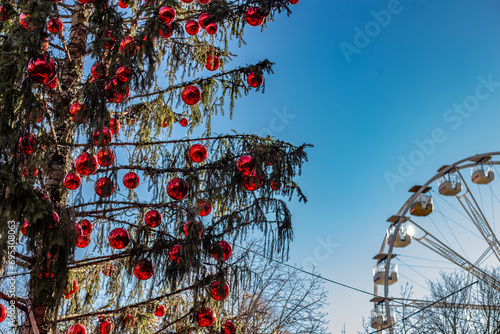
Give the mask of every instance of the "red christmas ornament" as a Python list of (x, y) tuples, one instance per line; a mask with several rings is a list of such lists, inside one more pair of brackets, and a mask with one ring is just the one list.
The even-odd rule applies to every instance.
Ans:
[(76, 246), (80, 248), (84, 248), (88, 246), (90, 244), (91, 240), (91, 235), (85, 235), (87, 236), (83, 236), (81, 239), (77, 241)]
[(25, 135), (19, 138), (19, 148), (23, 153), (27, 155), (31, 155), (34, 151), (36, 144), (36, 136), (32, 134), (28, 134), (30, 135)]
[(188, 126), (189, 122), (190, 121), (186, 118), (181, 118), (183, 119), (179, 120), (179, 124), (183, 127), (184, 127)]
[(104, 77), (108, 74), (107, 67), (107, 65), (101, 62), (98, 62), (94, 64), (91, 69), (91, 74), (94, 80), (95, 79), (96, 79)]
[(205, 29), (208, 34), (213, 35), (217, 33), (218, 29), (218, 27), (216, 23), (209, 23), (206, 27)]
[(246, 156), (241, 156), (237, 161), (236, 165), (238, 170), (244, 175), (251, 175), (253, 172), (255, 168), (255, 161), (251, 156), (245, 155)]
[(101, 322), (99, 326), (99, 333), (102, 334), (110, 334), (113, 328), (113, 324), (109, 321), (106, 320), (106, 321)]
[(6, 7), (0, 6), (0, 21), (8, 21), (10, 18), (10, 16)]
[(91, 221), (87, 219), (83, 219), (80, 221), (80, 225), (81, 227), (83, 232), (83, 236), (87, 236), (90, 235), (93, 230), (93, 225)]
[(60, 220), (60, 218), (57, 212), (53, 211), (53, 218), (56, 223), (58, 223)]
[(64, 184), (67, 189), (71, 190), (75, 190), (80, 187), (81, 183), (81, 176), (76, 173), (71, 172), (66, 175), (64, 179)]
[(189, 152), (189, 156), (191, 160), (192, 161), (196, 163), (200, 163), (204, 161), (207, 157), (208, 152), (205, 146), (201, 144), (195, 144), (190, 147)]
[(205, 66), (208, 70), (213, 71), (219, 69), (220, 65), (220, 60), (217, 56), (207, 55)]
[(251, 175), (244, 175), (242, 184), (244, 188), (250, 191), (254, 191), (258, 189), (262, 186), (263, 182), (263, 178), (262, 175), (258, 174), (255, 172)]
[(166, 309), (164, 305), (159, 305), (156, 309), (154, 313), (157, 317), (161, 317), (165, 315), (166, 311)]
[(140, 280), (147, 280), (153, 276), (154, 272), (154, 267), (150, 260), (144, 259), (137, 261), (135, 268), (134, 269), (134, 276)]
[[(189, 221), (184, 224), (183, 229), (184, 235), (187, 236), (191, 233), (193, 235), (199, 234), (198, 235), (198, 237), (201, 237), (203, 232), (204, 227), (202, 223), (201, 222), (193, 221)], [(192, 230), (193, 232), (190, 231)]]
[(102, 131), (98, 130), (94, 130), (93, 133), (93, 141), (95, 145), (99, 145), (103, 146), (107, 145), (111, 142), (112, 138), (112, 134), (110, 130), (106, 127), (102, 127)]
[(180, 252), (182, 248), (182, 246), (180, 245), (174, 245), (169, 251), (169, 259), (178, 263), (179, 263), (180, 259)]
[(115, 42), (115, 37), (113, 31), (109, 30), (102, 36), (102, 38), (105, 42), (104, 46), (105, 44), (106, 49), (109, 49), (113, 47)]
[(4, 321), (5, 321), (5, 318), (6, 320), (8, 314), (7, 309), (5, 306), (6, 305), (0, 304), (0, 323)]
[(281, 186), (281, 183), (278, 181), (271, 181), (271, 182), (270, 186), (272, 190), (276, 191), (280, 190)]
[(226, 282), (216, 281), (212, 284), (211, 289), (211, 294), (212, 298), (218, 301), (220, 301), (224, 300), (228, 297), (229, 293), (229, 286)]
[(125, 2), (123, 0), (119, 0), (119, 7), (124, 9), (129, 7), (129, 5)]
[(102, 269), (102, 273), (106, 276), (110, 277), (116, 270), (118, 268), (112, 264), (111, 264), (104, 266)]
[(64, 27), (62, 22), (60, 19), (54, 18), (56, 19), (50, 19), (47, 24), (47, 28), (50, 33), (53, 34), (59, 34), (63, 31)]
[(225, 322), (223, 326), (222, 333), (223, 334), (235, 334), (236, 332), (236, 327), (232, 321), (228, 320), (226, 321)]
[(119, 67), (116, 71), (116, 77), (120, 82), (124, 82), (124, 83), (129, 81), (132, 75), (132, 70), (130, 67), (126, 66), (121, 66), (123, 67)]
[(209, 21), (210, 15), (208, 13), (204, 13), (199, 16), (198, 21), (201, 28), (206, 29), (207, 25), (211, 22)]
[(167, 127), (169, 124), (169, 122), (167, 118), (165, 117), (162, 123), (162, 127)]
[(114, 193), (115, 189), (115, 186), (113, 180), (107, 177), (103, 177), (99, 179), (95, 182), (94, 188), (95, 192), (101, 197), (105, 198), (110, 196)]
[(31, 21), (30, 23), (29, 14), (21, 13), (19, 19), (19, 23), (21, 26), (22, 27), (27, 30), (32, 30), (33, 28), (33, 24)]
[(121, 129), (121, 125), (119, 121), (117, 119), (113, 118), (110, 119), (110, 124), (109, 128), (111, 131), (112, 135), (113, 135), (117, 134), (120, 130)]
[(81, 324), (76, 324), (72, 326), (71, 326), (68, 331), (68, 334), (87, 334), (87, 330), (85, 326)]
[(78, 283), (76, 279), (74, 279), (73, 282), (72, 286), (70, 291), (65, 291), (65, 297), (66, 299), (70, 298), (73, 294), (77, 292), (78, 288)]
[(78, 156), (75, 162), (75, 168), (78, 173), (82, 175), (87, 176), (93, 174), (97, 171), (98, 166), (98, 162), (97, 157), (87, 152), (84, 152)]
[(175, 200), (182, 200), (187, 197), (189, 189), (189, 187), (186, 181), (180, 178), (174, 178), (167, 183), (167, 192), (170, 198), (174, 199)]
[(136, 43), (133, 37), (131, 36), (126, 36), (120, 43), (119, 51), (122, 53), (127, 54), (135, 54), (136, 50)]
[(207, 4), (212, 0), (199, 0), (197, 1), (201, 4)]
[(258, 74), (258, 73), (253, 72), (247, 75), (247, 83), (252, 87), (256, 88), (261, 86), (263, 82), (264, 79), (262, 74)]
[(224, 241), (219, 241), (219, 242), (215, 244), (212, 251), (213, 251), (213, 257), (218, 260), (220, 259), (224, 261), (225, 261), (229, 260), (232, 255), (232, 247), (228, 242)]
[(213, 207), (211, 201), (210, 201), (206, 199), (201, 199), (196, 203), (195, 208), (197, 212), (200, 216), (206, 216), (210, 214), (212, 210)]
[(115, 159), (115, 155), (113, 151), (111, 149), (107, 148), (103, 148), (98, 151), (97, 155), (97, 159), (100, 166), (105, 167), (109, 167), (113, 164)]
[(123, 178), (123, 183), (126, 188), (130, 189), (134, 189), (138, 187), (140, 183), (140, 179), (138, 175), (137, 174), (133, 172), (128, 172)]
[(185, 87), (182, 92), (182, 99), (186, 104), (190, 105), (194, 105), (196, 104), (200, 101), (201, 97), (201, 92), (199, 88), (195, 86), (190, 85)]
[(52, 81), (56, 77), (57, 69), (57, 65), (54, 60), (45, 55), (39, 55), (30, 59), (27, 68), (27, 72), (30, 79), (37, 83), (46, 84)]
[(198, 313), (196, 319), (198, 323), (201, 327), (207, 327), (212, 326), (215, 322), (217, 317), (216, 314), (211, 308), (203, 307)]
[(264, 20), (264, 16), (261, 11), (258, 7), (251, 7), (247, 10), (246, 15), (246, 20), (249, 25), (254, 26), (258, 26), (262, 24)]
[(152, 228), (154, 228), (160, 225), (162, 221), (162, 217), (160, 213), (158, 211), (154, 210), (149, 210), (145, 215), (144, 220), (146, 225)]
[(289, 3), (293, 5), (300, 3), (299, 2), (299, 0), (289, 0)]
[(170, 24), (160, 24), (159, 33), (159, 34), (161, 37), (166, 39), (171, 37), (172, 36), (174, 31), (172, 25)]
[(118, 249), (122, 249), (126, 247), (129, 243), (130, 241), (130, 237), (129, 233), (126, 229), (122, 228), (117, 228), (113, 230), (109, 233), (108, 239), (110, 244), (112, 248)]
[(126, 101), (130, 95), (130, 88), (127, 84), (121, 83), (118, 79), (114, 78), (105, 85), (104, 89), (105, 95), (109, 102), (114, 103), (120, 103)]
[(198, 34), (200, 30), (200, 26), (198, 22), (194, 20), (189, 20), (185, 25), (185, 30), (187, 34), (192, 35), (196, 35)]
[(171, 23), (175, 20), (176, 16), (176, 13), (174, 9), (168, 6), (164, 6), (160, 8), (158, 18), (159, 16), (159, 19), (162, 23), (167, 24)]
[(73, 122), (82, 123), (86, 121), (86, 120), (82, 114), (80, 112), (86, 109), (85, 108), (82, 104), (81, 104), (77, 102), (71, 105), (69, 109), (69, 114), (70, 118)]

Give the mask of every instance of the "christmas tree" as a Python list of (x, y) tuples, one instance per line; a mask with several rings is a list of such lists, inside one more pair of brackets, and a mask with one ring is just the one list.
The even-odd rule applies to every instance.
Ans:
[[(3, 278), (0, 297), (9, 304), (9, 328), (20, 333), (46, 333), (59, 331), (70, 334), (125, 332), (156, 333), (165, 332), (188, 333), (205, 328), (210, 332), (243, 333), (245, 329), (238, 327), (237, 314), (229, 314), (225, 305), (230, 291), (238, 291), (238, 283), (247, 281), (254, 274), (241, 250), (233, 255), (233, 246), (244, 245), (248, 237), (260, 236), (260, 252), (271, 258), (285, 259), (292, 234), (291, 215), (284, 201), (295, 196), (306, 201), (295, 180), (305, 159), (307, 145), (297, 146), (274, 139), (242, 134), (212, 134), (210, 118), (220, 112), (237, 110), (237, 97), (263, 89), (264, 76), (272, 72), (272, 63), (267, 60), (241, 67), (231, 67), (232, 53), (229, 46), (242, 41), (245, 29), (259, 29), (279, 13), (291, 14), (290, 7), (299, 0), (175, 0), (135, 2), (130, 0), (29, 1), (2, 1), (0, 11), (0, 139), (2, 143), (0, 173), (0, 238)], [(172, 135), (174, 127), (185, 127), (186, 135), (181, 138)], [(234, 319), (236, 332), (225, 327), (225, 316)]]

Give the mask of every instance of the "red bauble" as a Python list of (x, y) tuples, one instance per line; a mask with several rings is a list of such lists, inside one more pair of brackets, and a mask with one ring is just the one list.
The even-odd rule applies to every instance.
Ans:
[(98, 162), (97, 157), (87, 152), (83, 152), (83, 153), (79, 155), (75, 161), (75, 168), (78, 173), (82, 175), (87, 176), (93, 174), (97, 171), (98, 166)]
[(276, 191), (280, 190), (281, 186), (281, 183), (278, 181), (271, 181), (271, 182), (270, 186), (272, 190)]
[(103, 148), (98, 151), (97, 155), (97, 159), (100, 166), (105, 167), (109, 167), (113, 164), (115, 159), (115, 155), (113, 151), (111, 149), (107, 148)]
[(154, 267), (151, 261), (150, 261), (146, 259), (142, 259), (137, 262), (135, 267), (134, 270), (134, 276), (140, 280), (146, 280), (150, 278), (151, 278), (154, 273)]
[(229, 285), (225, 282), (220, 281), (216, 281), (212, 284), (211, 289), (211, 294), (212, 298), (218, 301), (224, 300), (228, 297), (229, 293)]
[(118, 249), (122, 249), (126, 247), (130, 242), (130, 237), (129, 233), (126, 229), (122, 228), (116, 228), (110, 232), (108, 239), (110, 244), (112, 248)]
[(30, 79), (37, 83), (46, 84), (52, 81), (56, 77), (57, 71), (57, 65), (54, 60), (45, 55), (39, 55), (30, 59), (27, 68), (27, 72)]
[(11, 18), (10, 17), (8, 10), (4, 6), (0, 6), (0, 21), (7, 21)]
[(157, 317), (161, 317), (165, 315), (166, 311), (166, 309), (164, 305), (159, 305), (156, 309), (154, 313)]
[(199, 88), (195, 86), (190, 85), (190, 86), (185, 87), (182, 92), (182, 99), (186, 104), (190, 105), (194, 105), (198, 103), (200, 101), (201, 97), (201, 92)]
[(110, 119), (110, 124), (109, 128), (111, 131), (112, 135), (113, 135), (117, 134), (120, 130), (121, 129), (121, 125), (119, 121), (117, 119), (113, 118)]
[(191, 233), (193, 235), (198, 235), (198, 237), (201, 237), (202, 236), (204, 227), (202, 223), (201, 222), (193, 221), (189, 221), (184, 224), (183, 229), (184, 235), (187, 236)]
[(187, 197), (189, 189), (189, 187), (186, 181), (180, 178), (174, 178), (167, 183), (167, 192), (169, 197), (175, 200), (182, 200)]
[(129, 7), (129, 5), (122, 0), (119, 0), (119, 7), (124, 9)]
[(126, 188), (130, 189), (134, 189), (138, 187), (140, 183), (140, 179), (138, 175), (137, 174), (133, 172), (128, 172), (123, 178), (123, 183)]
[(174, 31), (172, 25), (170, 24), (160, 24), (159, 33), (159, 35), (163, 38), (170, 38), (173, 34)]
[(76, 246), (79, 248), (83, 248), (87, 247), (90, 244), (91, 240), (91, 235), (85, 235), (87, 236), (83, 236), (80, 240), (77, 241)]
[(106, 76), (108, 72), (107, 69), (107, 65), (101, 62), (98, 62), (94, 64), (91, 69), (91, 74), (94, 80)]
[(154, 228), (160, 225), (162, 221), (162, 217), (160, 213), (158, 211), (154, 210), (149, 210), (145, 215), (144, 220), (146, 225), (152, 228)]
[(214, 245), (213, 250), (212, 250), (214, 258), (218, 260), (219, 258), (224, 261), (225, 261), (229, 260), (232, 255), (232, 247), (228, 242), (224, 241), (219, 241), (218, 243)]
[(201, 4), (207, 4), (212, 0), (199, 0), (197, 1)]
[(87, 219), (83, 219), (80, 221), (80, 225), (81, 227), (83, 232), (83, 236), (87, 236), (90, 235), (93, 230), (93, 225), (91, 221)]
[(251, 156), (245, 155), (246, 156), (241, 156), (238, 160), (236, 165), (238, 170), (244, 175), (250, 175), (254, 172), (255, 166), (255, 161)]
[(127, 54), (135, 54), (136, 50), (136, 43), (133, 37), (131, 36), (127, 36), (120, 42), (119, 51), (122, 53)]
[(99, 333), (102, 334), (110, 334), (113, 328), (113, 324), (109, 321), (106, 320), (106, 321), (101, 322), (99, 326)]
[(115, 37), (113, 31), (109, 30), (102, 36), (102, 38), (105, 42), (104, 46), (105, 44), (106, 49), (109, 49), (113, 47), (115, 42)]
[(65, 298), (67, 299), (71, 297), (78, 289), (78, 283), (76, 279), (74, 279), (73, 282), (72, 286), (69, 291), (65, 291)]
[(21, 231), (24, 236), (28, 235), (27, 234), (27, 231), (29, 227), (29, 225), (30, 225), (28, 220), (25, 220), (21, 227)]
[(198, 34), (200, 30), (200, 26), (198, 22), (194, 20), (189, 20), (185, 25), (185, 30), (187, 34), (192, 35), (196, 35)]
[(220, 60), (218, 57), (218, 56), (207, 55), (205, 66), (208, 70), (213, 71), (217, 70), (220, 66)]
[(5, 306), (6, 305), (0, 304), (0, 323), (4, 321), (5, 321), (5, 318), (6, 320), (8, 314), (7, 309)]
[(23, 153), (27, 155), (31, 155), (34, 151), (36, 144), (36, 136), (32, 134), (28, 134), (30, 135), (25, 135), (19, 138), (19, 148)]
[(129, 81), (132, 75), (132, 70), (130, 67), (126, 66), (120, 66), (116, 71), (115, 76), (116, 74), (116, 79), (120, 80), (119, 81), (124, 83)]
[(115, 186), (113, 180), (107, 177), (103, 177), (99, 179), (95, 182), (94, 188), (96, 193), (101, 197), (105, 198), (110, 196), (114, 193), (115, 189)]
[(217, 33), (218, 29), (218, 27), (216, 23), (209, 23), (206, 27), (205, 29), (208, 34), (213, 35)]
[(254, 191), (258, 189), (262, 186), (263, 182), (263, 176), (255, 172), (251, 175), (244, 175), (242, 184), (244, 188), (250, 191)]
[(215, 322), (217, 317), (216, 314), (211, 308), (203, 307), (198, 313), (196, 319), (198, 323), (201, 327), (207, 327), (212, 326)]
[(263, 82), (264, 79), (262, 74), (253, 72), (247, 75), (247, 83), (252, 87), (256, 88), (261, 86)]
[(192, 162), (200, 163), (203, 162), (207, 157), (208, 152), (205, 146), (201, 144), (195, 144), (190, 147), (189, 152), (189, 156)]
[(102, 131), (98, 130), (94, 130), (93, 133), (93, 139), (94, 145), (100, 145), (104, 146), (109, 144), (110, 143), (111, 143), (112, 138), (112, 134), (110, 130), (106, 127), (102, 127)]
[(81, 324), (76, 324), (72, 326), (71, 326), (68, 331), (68, 334), (87, 334), (87, 330), (85, 326)]
[(196, 203), (195, 208), (197, 212), (200, 216), (206, 216), (210, 214), (212, 210), (213, 207), (211, 201), (210, 201), (206, 199), (201, 199)]
[(81, 104), (77, 102), (71, 105), (69, 109), (69, 113), (70, 119), (74, 122), (78, 123), (82, 123), (86, 121), (86, 120), (82, 114), (83, 110), (85, 110), (85, 107)]
[(298, 2), (299, 4), (299, 0), (289, 0), (289, 3), (293, 5), (297, 4)]
[(67, 189), (71, 190), (75, 190), (80, 187), (81, 183), (81, 176), (76, 173), (71, 172), (66, 175), (64, 179), (64, 184)]
[(158, 16), (159, 19), (162, 23), (167, 24), (171, 23), (175, 20), (176, 16), (176, 13), (174, 9), (168, 6), (164, 6), (160, 8)]
[[(57, 212), (53, 211), (53, 218), (56, 223), (60, 221), (60, 218)], [(49, 227), (51, 227), (50, 225)]]
[(53, 34), (59, 34), (63, 31), (64, 27), (62, 22), (61, 20), (56, 18), (57, 19), (50, 19), (47, 24), (47, 28), (50, 33)]
[(183, 127), (184, 127), (188, 126), (189, 122), (189, 120), (187, 118), (183, 118), (179, 120), (179, 124)]
[(108, 264), (110, 265), (105, 265), (102, 269), (102, 273), (106, 276), (110, 277), (116, 270), (118, 268), (112, 264)]
[(121, 83), (118, 79), (114, 78), (105, 85), (104, 89), (105, 95), (109, 102), (114, 103), (118, 103), (125, 102), (129, 98), (130, 94), (130, 88), (127, 84)]
[(232, 321), (228, 320), (226, 321), (225, 322), (223, 326), (222, 333), (223, 334), (235, 334), (236, 332), (236, 327)]
[(27, 30), (32, 30), (33, 28), (33, 24), (31, 21), (30, 23), (29, 14), (21, 13), (19, 19), (19, 23), (21, 26), (22, 27)]
[(204, 13), (199, 16), (198, 21), (201, 28), (206, 29), (207, 25), (211, 22), (209, 21), (210, 15), (208, 13)]
[(246, 15), (246, 20), (249, 25), (254, 26), (258, 26), (262, 24), (264, 20), (264, 16), (261, 11), (258, 7), (251, 7), (247, 10)]
[(169, 251), (169, 259), (178, 263), (180, 260), (180, 252), (182, 248), (182, 246), (180, 245), (174, 245)]

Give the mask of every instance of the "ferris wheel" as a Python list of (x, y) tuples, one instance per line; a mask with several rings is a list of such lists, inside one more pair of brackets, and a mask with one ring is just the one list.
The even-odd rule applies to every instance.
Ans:
[[(476, 278), (500, 291), (500, 282), (485, 269), (490, 266), (498, 267), (500, 263), (500, 244), (496, 235), (495, 216), (500, 214), (500, 184), (493, 181), (495, 177), (496, 165), (500, 165), (500, 151), (472, 156), (442, 167), (424, 185), (416, 185), (409, 190), (412, 194), (395, 215), (391, 216), (387, 221), (389, 225), (385, 235), (379, 252), (374, 257), (376, 264), (373, 270), (374, 296), (370, 302), (374, 303), (371, 319), (371, 327), (380, 333), (385, 330), (392, 334), (395, 323), (394, 310), (396, 297), (391, 297), (390, 287), (405, 281), (425, 289), (426, 283), (419, 284), (418, 278), (426, 280), (434, 278), (437, 270), (462, 270), (470, 278)], [(427, 307), (431, 303), (422, 297), (409, 300), (409, 305), (419, 308)], [(429, 260), (433, 264), (438, 263), (441, 267), (428, 266)], [(433, 303), (432, 307), (444, 307), (437, 303)]]

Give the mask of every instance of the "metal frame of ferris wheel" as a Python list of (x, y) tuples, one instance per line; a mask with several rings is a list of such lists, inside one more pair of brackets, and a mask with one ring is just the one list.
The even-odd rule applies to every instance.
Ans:
[[(440, 168), (435, 176), (421, 186), (415, 186), (410, 191), (414, 193), (405, 203), (396, 215), (389, 218), (388, 220), (394, 228), (394, 235), (398, 234), (403, 223), (409, 221), (423, 233), (423, 237), (412, 238), (432, 251), (499, 291), (500, 291), (500, 282), (490, 275), (479, 268), (480, 263), (492, 252), (500, 263), (500, 244), (494, 232), (460, 172), (463, 169), (473, 167), (480, 163), (486, 163), (490, 165), (500, 165), (500, 161), (492, 161), (492, 156), (500, 156), (500, 151), (472, 156), (461, 160), (451, 165), (447, 165)], [(482, 255), (473, 263), (458, 253), (406, 216), (409, 212), (412, 204), (424, 193), (430, 190), (429, 185), (446, 175), (446, 174), (457, 173), (465, 189), (455, 196), (476, 228), (489, 246)], [(388, 239), (386, 234), (379, 253), (373, 258), (377, 260), (377, 266), (385, 260), (385, 280), (383, 297), (378, 295), (378, 285), (374, 283), (374, 297), (371, 301), (377, 305), (383, 303), (385, 307), (386, 318), (391, 319), (390, 307), (389, 303), (393, 300), (399, 299), (389, 297), (389, 285), (390, 261), (398, 255), (393, 254), (395, 238), (389, 243), (387, 253), (384, 252)], [(432, 305), (433, 308), (454, 306), (472, 309), (482, 307), (482, 305), (461, 304), (457, 305), (443, 302)], [(407, 306), (423, 308), (430, 305), (430, 301), (416, 300), (409, 300)], [(384, 330), (389, 330), (390, 334), (394, 334), (392, 326), (378, 330), (379, 334)]]

